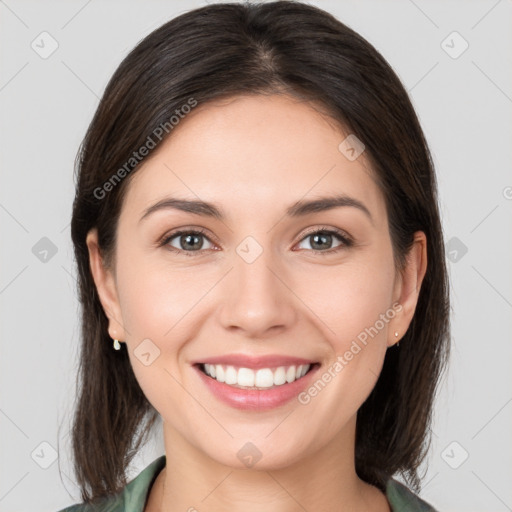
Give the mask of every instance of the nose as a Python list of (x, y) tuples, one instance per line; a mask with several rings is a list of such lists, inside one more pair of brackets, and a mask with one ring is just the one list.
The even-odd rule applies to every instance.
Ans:
[(262, 338), (268, 335), (275, 335), (277, 330), (283, 330), (291, 326), (296, 318), (297, 312), (294, 306), (295, 296), (289, 286), (284, 272), (271, 258), (268, 249), (264, 251), (252, 264), (245, 261), (235, 253), (234, 258), (234, 267), (229, 274), (223, 294), (220, 316), (220, 322), (225, 329), (233, 331), (238, 330), (245, 338)]

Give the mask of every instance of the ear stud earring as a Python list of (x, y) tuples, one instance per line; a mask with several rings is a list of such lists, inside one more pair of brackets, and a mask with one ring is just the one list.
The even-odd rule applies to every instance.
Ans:
[(120, 350), (121, 348), (121, 346), (119, 340), (115, 339), (114, 338), (113, 345), (114, 349), (116, 350)]
[[(398, 331), (394, 331), (396, 332), (394, 334), (397, 339), (399, 335)], [(398, 341), (396, 346), (399, 347), (399, 345), (400, 341)]]

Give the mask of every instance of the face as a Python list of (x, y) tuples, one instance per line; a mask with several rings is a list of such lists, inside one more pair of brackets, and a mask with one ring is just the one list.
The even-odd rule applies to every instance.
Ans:
[[(119, 218), (114, 270), (103, 271), (95, 255), (95, 232), (88, 237), (93, 272), (109, 322), (109, 336), (125, 341), (134, 372), (145, 395), (162, 416), (167, 434), (197, 450), (204, 458), (243, 469), (245, 455), (262, 454), (259, 468), (279, 468), (308, 457), (352, 435), (357, 411), (375, 385), (388, 347), (402, 337), (411, 319), (425, 263), (425, 255), (411, 258), (406, 273), (396, 273), (384, 199), (363, 153), (355, 160), (338, 148), (348, 134), (309, 105), (285, 96), (244, 96), (197, 107), (178, 125), (170, 138), (132, 176)], [(308, 202), (343, 197), (336, 207), (300, 208)], [(210, 203), (196, 208), (160, 203), (172, 199)], [(204, 374), (204, 362), (216, 378)]]

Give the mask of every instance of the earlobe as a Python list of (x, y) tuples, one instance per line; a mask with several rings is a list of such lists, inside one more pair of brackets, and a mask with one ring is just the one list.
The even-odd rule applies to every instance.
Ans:
[(89, 261), (91, 273), (96, 286), (102, 307), (109, 321), (109, 334), (112, 339), (126, 340), (125, 330), (123, 326), (121, 311), (118, 299), (117, 289), (114, 277), (111, 270), (105, 267), (98, 243), (97, 229), (93, 228), (87, 233), (86, 242), (89, 253)]
[[(407, 330), (413, 318), (422, 284), (427, 268), (427, 243), (426, 236), (423, 231), (419, 231), (414, 234), (414, 240), (411, 248), (406, 257), (406, 264), (397, 282), (395, 293), (396, 300), (402, 307), (393, 324), (390, 329), (390, 333), (388, 339), (388, 346), (392, 346), (402, 338)], [(397, 331), (400, 336), (394, 336)]]

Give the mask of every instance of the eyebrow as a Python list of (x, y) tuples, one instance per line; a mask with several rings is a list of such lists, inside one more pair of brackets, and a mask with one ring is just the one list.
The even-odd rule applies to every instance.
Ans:
[[(325, 211), (340, 207), (353, 207), (358, 209), (366, 215), (373, 225), (373, 218), (368, 208), (360, 201), (352, 197), (345, 195), (336, 195), (338, 196), (325, 197), (309, 200), (301, 200), (288, 207), (286, 211), (286, 215), (292, 217), (299, 217), (314, 213)], [(219, 207), (212, 203), (198, 200), (191, 200), (168, 197), (159, 201), (145, 210), (139, 222), (148, 217), (153, 213), (157, 211), (171, 209), (208, 217), (224, 220), (226, 216)]]

